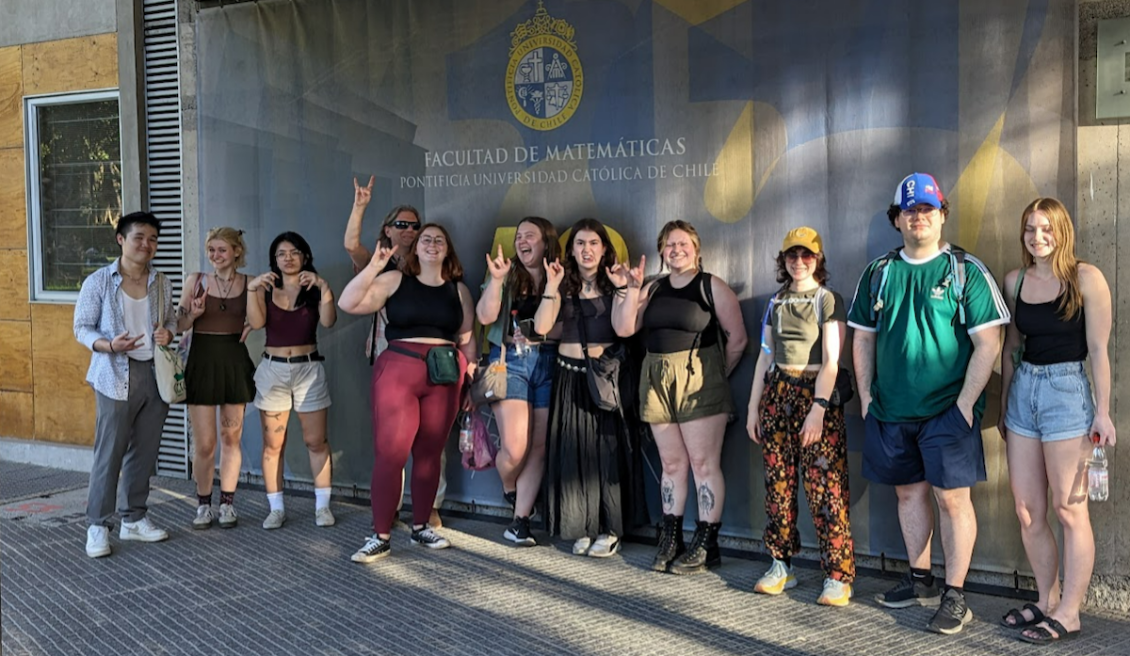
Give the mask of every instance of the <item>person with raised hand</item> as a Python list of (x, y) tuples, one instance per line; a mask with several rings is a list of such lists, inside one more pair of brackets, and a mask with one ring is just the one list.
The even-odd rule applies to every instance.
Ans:
[[(723, 279), (703, 271), (700, 238), (692, 224), (677, 219), (662, 226), (656, 247), (669, 274), (643, 285), (645, 259), (631, 269), (618, 264), (609, 274), (613, 284), (624, 293), (613, 301), (613, 324), (619, 337), (628, 337), (643, 329), (646, 349), (639, 385), (640, 418), (649, 424), (662, 461), (661, 498), (663, 518), (659, 531), (659, 547), (651, 569), (678, 574), (692, 574), (720, 566), (721, 560), (717, 541), (725, 497), (725, 486), (720, 457), (727, 423), (734, 409), (727, 377), (738, 364), (748, 340), (737, 297)], [(688, 473), (693, 471), (697, 501), (696, 529), (689, 548), (683, 542), (682, 527), (688, 489)]]
[(492, 402), (491, 407), (499, 426), (501, 446), (495, 461), (505, 497), (514, 511), (513, 521), (502, 535), (519, 546), (531, 546), (537, 543), (530, 531), (530, 520), (541, 485), (545, 464), (545, 450), (551, 392), (556, 366), (558, 330), (546, 335), (535, 331), (534, 318), (546, 292), (548, 261), (558, 262), (560, 255), (558, 236), (554, 225), (542, 217), (526, 217), (520, 221), (515, 232), (515, 258), (505, 259), (500, 244), (496, 256), (486, 255), (489, 278), (476, 307), (477, 318), (487, 331), (487, 340), (491, 344), (490, 361), (500, 360), (504, 348), (507, 374), (505, 397)]
[(287, 519), (283, 497), (283, 453), (291, 411), (297, 412), (308, 453), (315, 491), (315, 524), (320, 527), (332, 526), (336, 522), (330, 507), (332, 464), (327, 433), (327, 409), (331, 404), (327, 378), (317, 346), (317, 327), (331, 328), (337, 321), (333, 290), (314, 268), (314, 257), (306, 240), (297, 233), (288, 231), (277, 236), (270, 245), (270, 270), (248, 282), (247, 321), (252, 329), (266, 328), (266, 347), (255, 374), (256, 394), (254, 404), (260, 411), (263, 443), (262, 466), (269, 507), (262, 527), (269, 530), (281, 528)]
[(374, 437), (374, 458), (371, 488), (373, 535), (350, 557), (353, 562), (368, 563), (390, 555), (390, 536), (400, 492), (397, 480), (411, 453), (413, 460), (411, 479), (413, 510), (411, 542), (432, 549), (448, 548), (451, 543), (427, 523), (439, 480), (442, 453), (457, 414), (468, 373), (473, 372), (478, 345), (471, 339), (474, 319), (472, 295), (462, 281), (463, 270), (446, 229), (435, 223), (424, 226), (407, 256), (402, 270), (381, 274), (393, 254), (393, 248), (380, 244), (367, 266), (354, 277), (342, 292), (340, 308), (349, 314), (367, 314), (386, 310), (389, 347), (379, 356), (373, 370), (371, 390)]
[[(243, 343), (250, 329), (246, 322), (248, 276), (237, 271), (245, 264), (246, 248), (241, 231), (226, 226), (209, 230), (204, 243), (214, 272), (195, 272), (185, 280), (179, 307), (178, 332), (192, 330), (192, 340), (185, 372), (186, 400), (194, 441), (193, 468), (198, 504), (192, 524), (194, 529), (208, 529), (216, 519), (222, 528), (233, 528), (239, 520), (233, 504), (241, 466), (241, 442), (246, 404), (255, 399), (254, 366)], [(220, 503), (217, 510), (212, 503), (217, 437), (217, 423), (219, 423), (220, 459)]]
[[(1110, 416), (1111, 372), (1108, 344), (1112, 325), (1111, 292), (1100, 269), (1076, 258), (1073, 222), (1063, 202), (1050, 198), (1037, 198), (1022, 211), (1019, 231), (1023, 266), (1005, 275), (1006, 299), (1015, 319), (1008, 327), (1001, 359), (1001, 436), (1006, 439), (1009, 477), (1025, 548), (1039, 592), (1038, 602), (1010, 611), (1001, 621), (1004, 626), (1023, 629), (1019, 639), (1039, 645), (1078, 636), (1081, 624), (1079, 612), (1087, 593), (1095, 557), (1095, 544), (1089, 514), (1087, 493), (1079, 491), (1080, 463), (1088, 458), (1094, 445), (1114, 446), (1117, 434)], [(1061, 587), (1056, 537), (1047, 519), (1049, 489), (1052, 505), (1063, 531), (1063, 582)], [(1089, 359), (1093, 389), (1085, 366)]]
[[(545, 262), (547, 282), (534, 321), (534, 332), (547, 335), (560, 322), (557, 370), (550, 403), (546, 477), (547, 528), (551, 534), (573, 542), (573, 554), (607, 558), (618, 552), (631, 511), (632, 469), (628, 461), (631, 449), (627, 423), (621, 409), (603, 409), (590, 392), (587, 369), (600, 359), (613, 366), (624, 359), (624, 348), (612, 327), (612, 302), (618, 291), (608, 275), (617, 257), (607, 231), (599, 221), (586, 217), (573, 225), (564, 266), (555, 262)], [(614, 396), (621, 397), (622, 379), (612, 381)]]

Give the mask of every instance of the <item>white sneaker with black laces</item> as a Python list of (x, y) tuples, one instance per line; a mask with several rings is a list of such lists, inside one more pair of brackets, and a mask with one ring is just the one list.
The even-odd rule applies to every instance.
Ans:
[(127, 522), (123, 520), (121, 524), (120, 535), (120, 540), (129, 540), (147, 542), (157, 542), (166, 540), (169, 537), (166, 531), (157, 527), (150, 521), (148, 517), (143, 517), (135, 522)]
[(391, 551), (389, 540), (380, 538), (378, 534), (374, 534), (368, 538), (363, 546), (350, 557), (353, 562), (364, 563), (370, 563), (389, 555)]
[(449, 541), (437, 533), (430, 526), (426, 526), (419, 530), (413, 529), (410, 539), (412, 543), (424, 546), (430, 549), (443, 549), (451, 546)]

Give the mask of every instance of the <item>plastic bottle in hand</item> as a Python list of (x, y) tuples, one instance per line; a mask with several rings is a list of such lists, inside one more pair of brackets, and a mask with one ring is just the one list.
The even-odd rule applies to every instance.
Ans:
[(515, 355), (518, 357), (523, 357), (528, 354), (530, 347), (528, 340), (521, 329), (517, 310), (512, 310), (512, 339)]
[(465, 412), (462, 416), (459, 435), (459, 451), (462, 453), (469, 453), (473, 450), (474, 444), (474, 440), (473, 425), (471, 413)]
[(1094, 501), (1106, 501), (1109, 496), (1109, 478), (1108, 461), (1104, 448), (1099, 442), (1098, 434), (1092, 438), (1095, 444), (1088, 464), (1089, 500)]

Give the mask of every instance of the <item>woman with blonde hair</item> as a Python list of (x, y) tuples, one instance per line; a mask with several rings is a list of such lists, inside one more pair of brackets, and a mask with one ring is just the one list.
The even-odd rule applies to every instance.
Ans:
[[(1076, 258), (1074, 229), (1067, 208), (1057, 199), (1038, 198), (1022, 211), (1020, 230), (1023, 267), (1006, 274), (1004, 288), (1014, 321), (1008, 325), (1002, 357), (1001, 436), (1006, 440), (1010, 481), (1027, 556), (1040, 594), (1037, 603), (1012, 610), (1000, 620), (1005, 627), (1022, 628), (1020, 640), (1041, 644), (1076, 637), (1080, 630), (1079, 611), (1090, 581), (1096, 552), (1085, 491), (1079, 489), (1080, 463), (1089, 457), (1093, 444), (1114, 445), (1117, 437), (1110, 416), (1111, 378), (1108, 344), (1112, 321), (1111, 294), (1101, 270)], [(1059, 583), (1059, 555), (1054, 534), (1047, 520), (1049, 488), (1052, 506), (1063, 529), (1063, 585)], [(1093, 390), (1084, 365), (1089, 358)]]
[[(222, 528), (233, 528), (239, 520), (234, 507), (234, 497), (241, 466), (241, 444), (245, 407), (255, 397), (254, 366), (243, 343), (249, 331), (246, 321), (247, 295), (247, 276), (237, 271), (245, 264), (246, 248), (241, 231), (226, 226), (209, 230), (205, 242), (207, 254), (214, 272), (195, 272), (185, 281), (178, 311), (178, 332), (193, 329), (191, 347), (186, 368), (186, 402), (193, 431), (193, 476), (196, 482), (198, 502), (193, 529), (208, 529), (216, 519)], [(218, 509), (213, 509), (212, 500), (218, 420), (219, 425), (220, 455), (220, 503)]]
[[(701, 243), (696, 229), (688, 222), (677, 220), (665, 223), (657, 239), (657, 249), (669, 274), (644, 285), (644, 257), (637, 268), (615, 267), (610, 276), (614, 284), (625, 291), (613, 301), (613, 324), (619, 337), (628, 337), (643, 329), (646, 348), (638, 392), (641, 419), (649, 424), (662, 462), (661, 496), (663, 519), (659, 534), (659, 547), (651, 569), (678, 574), (700, 573), (721, 564), (718, 536), (725, 497), (725, 482), (720, 464), (727, 422), (735, 409), (727, 379), (740, 360), (748, 339), (737, 297), (725, 281), (702, 270)], [(689, 548), (684, 545), (682, 526), (688, 490), (688, 472), (693, 472), (697, 502), (697, 526)]]

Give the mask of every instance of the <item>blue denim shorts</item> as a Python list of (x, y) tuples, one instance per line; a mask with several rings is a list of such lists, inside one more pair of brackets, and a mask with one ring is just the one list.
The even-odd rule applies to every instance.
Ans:
[(1006, 428), (1017, 435), (1047, 442), (1064, 440), (1087, 435), (1093, 422), (1095, 408), (1090, 382), (1086, 374), (1083, 362), (1069, 362), (1038, 366), (1023, 361), (1015, 372), (1011, 382), (1005, 419)]
[[(556, 365), (557, 348), (555, 344), (531, 345), (528, 354), (522, 357), (515, 355), (513, 345), (507, 345), (506, 359), (507, 375), (507, 384), (505, 400), (521, 400), (531, 404), (533, 408), (549, 408), (553, 381)], [(490, 358), (492, 362), (500, 358), (501, 354), (500, 346), (491, 344)]]
[(975, 483), (987, 480), (980, 418), (975, 415), (972, 428), (968, 425), (957, 406), (952, 404), (948, 409), (936, 416), (923, 421), (911, 422), (882, 422), (870, 414), (864, 420), (866, 432), (863, 453), (863, 474), (868, 480), (888, 485), (907, 485), (927, 481), (933, 486), (942, 489), (954, 489), (972, 487)]

